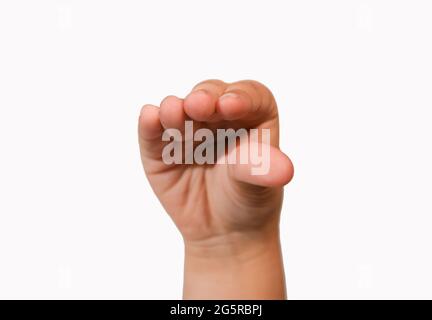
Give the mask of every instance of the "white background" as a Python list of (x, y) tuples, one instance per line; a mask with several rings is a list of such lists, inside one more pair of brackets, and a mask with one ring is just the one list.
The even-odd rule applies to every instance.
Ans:
[(167, 94), (186, 95), (195, 83), (208, 78), (232, 81), (248, 78), (261, 81), (272, 89), (279, 103), (282, 131), (282, 147), (292, 158), (296, 167), (295, 179), (287, 188), (281, 227), (289, 298), (432, 298), (431, 218), (432, 54), (432, 3), (428, 1), (50, 1), (10, 1), (0, 2), (0, 298), (181, 298), (183, 257), (182, 241), (179, 234), (151, 191), (142, 170), (137, 145), (136, 127), (139, 110), (144, 103), (158, 104)]

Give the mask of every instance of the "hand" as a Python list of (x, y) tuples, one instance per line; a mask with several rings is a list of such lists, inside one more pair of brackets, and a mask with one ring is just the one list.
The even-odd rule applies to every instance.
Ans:
[[(156, 195), (177, 226), (184, 238), (187, 256), (203, 259), (218, 257), (218, 261), (222, 261), (229, 256), (230, 262), (233, 254), (242, 261), (248, 261), (264, 252), (271, 246), (278, 250), (278, 226), (283, 194), (282, 186), (290, 181), (293, 175), (293, 167), (289, 158), (278, 149), (279, 131), (277, 106), (274, 97), (266, 87), (256, 81), (241, 81), (229, 84), (216, 80), (208, 80), (196, 85), (185, 99), (169, 96), (162, 101), (160, 107), (146, 104), (142, 109), (139, 121), (139, 139), (142, 160), (146, 174)], [(168, 165), (162, 161), (162, 151), (168, 142), (162, 141), (163, 129), (175, 128), (184, 131), (185, 120), (193, 120), (194, 130), (201, 128), (208, 128), (214, 132), (218, 128), (270, 129), (270, 164), (268, 173), (264, 175), (251, 175), (251, 164), (174, 164)]]

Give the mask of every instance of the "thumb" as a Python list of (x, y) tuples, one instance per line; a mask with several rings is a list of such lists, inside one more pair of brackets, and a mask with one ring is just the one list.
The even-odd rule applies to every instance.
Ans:
[[(294, 168), (292, 163), (288, 156), (283, 153), (280, 149), (271, 145), (254, 142), (255, 143), (249, 143), (249, 160), (246, 164), (239, 161), (229, 165), (229, 175), (236, 180), (254, 185), (266, 187), (273, 187), (282, 186), (290, 182), (294, 173)], [(231, 150), (233, 153), (235, 149), (236, 155), (243, 151), (241, 149), (242, 144)]]

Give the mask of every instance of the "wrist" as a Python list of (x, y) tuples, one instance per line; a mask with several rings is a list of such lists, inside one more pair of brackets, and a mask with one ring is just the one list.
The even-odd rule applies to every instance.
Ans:
[(232, 232), (228, 234), (217, 235), (210, 238), (199, 240), (184, 240), (185, 250), (185, 256), (191, 259), (196, 259), (202, 261), (211, 261), (214, 263), (217, 261), (231, 261), (234, 263), (242, 263), (260, 256), (271, 250), (279, 249), (280, 245), (279, 232), (277, 228), (272, 229), (274, 230), (261, 231)]
[[(184, 299), (285, 299), (285, 284), (278, 228), (273, 229), (275, 230), (232, 233), (198, 241), (185, 241), (185, 274)], [(201, 295), (206, 291), (206, 296)]]

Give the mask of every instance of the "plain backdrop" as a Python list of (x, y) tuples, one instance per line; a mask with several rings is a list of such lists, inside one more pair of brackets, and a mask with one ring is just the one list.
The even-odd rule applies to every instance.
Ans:
[(288, 291), (291, 299), (316, 298), (432, 298), (432, 205), (431, 201), (432, 73), (432, 1), (232, 1), (29, 1), (0, 1), (0, 298), (127, 298), (138, 299), (181, 298), (183, 259), (183, 247), (180, 235), (152, 192), (142, 170), (138, 152), (136, 128), (140, 107), (145, 103), (157, 104), (168, 94), (183, 96), (198, 82), (212, 77), (230, 81), (256, 78), (274, 91), (280, 109), (282, 149), (293, 158), (296, 169), (295, 179), (286, 188), (281, 227)]

